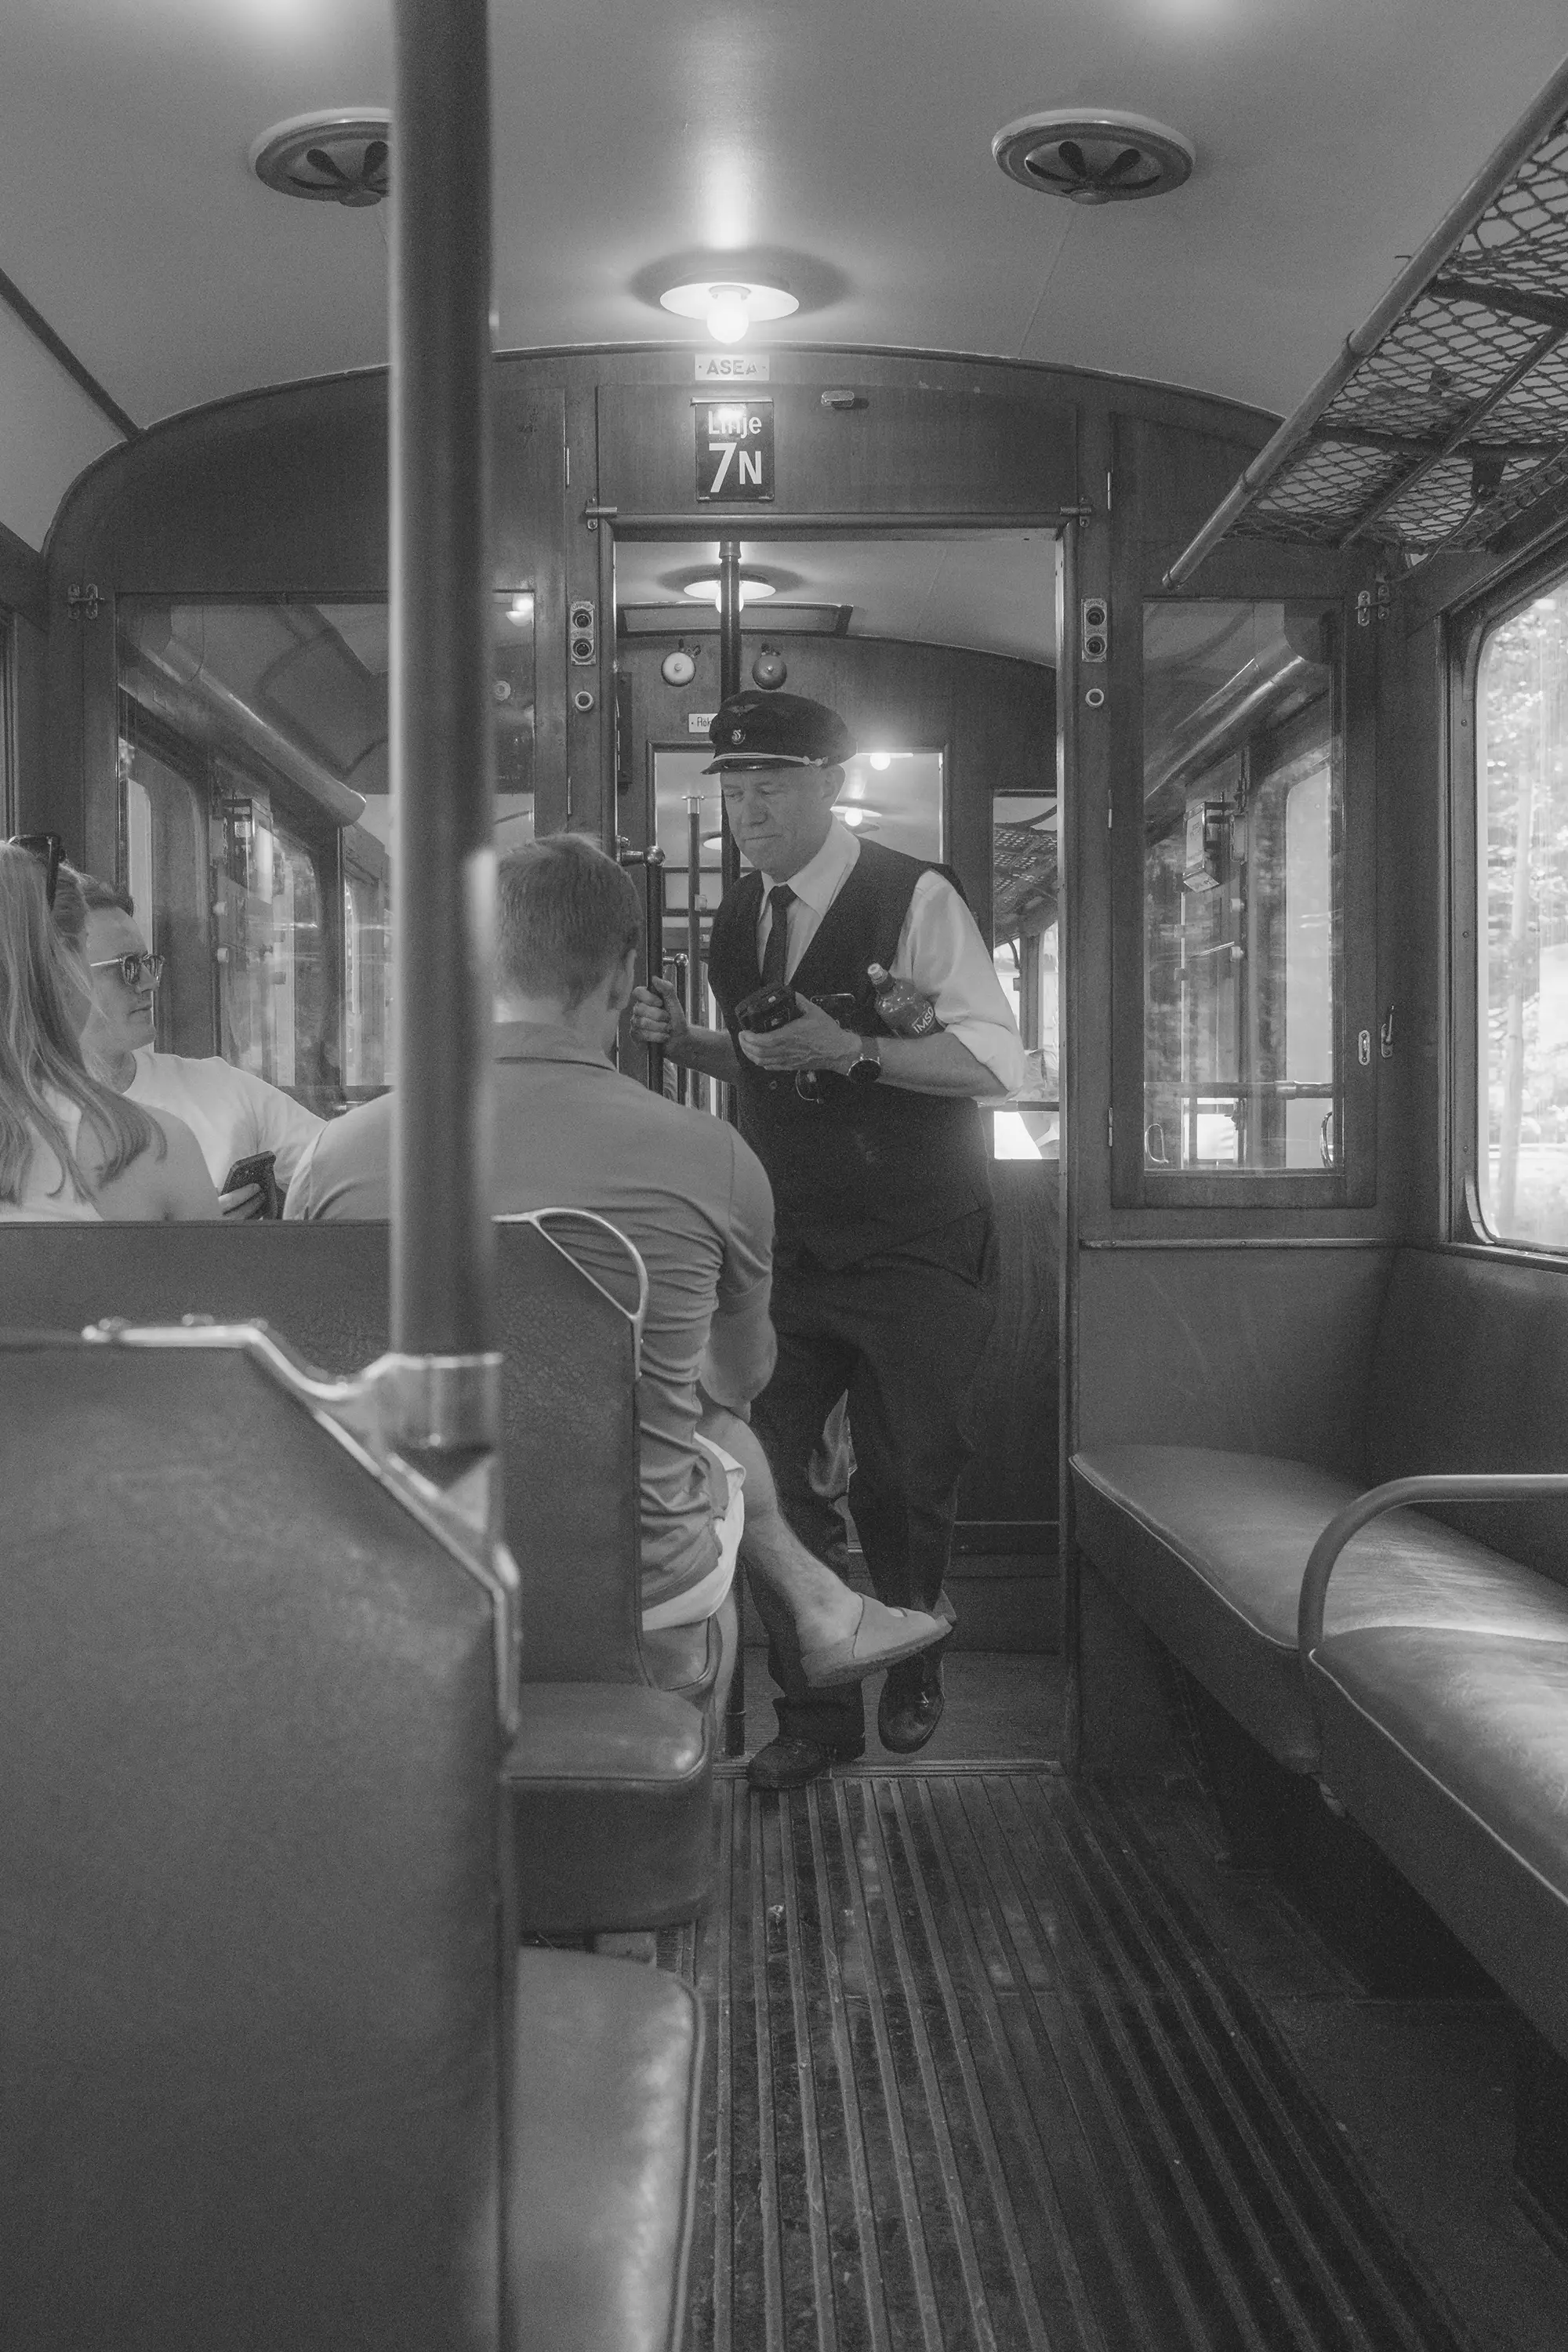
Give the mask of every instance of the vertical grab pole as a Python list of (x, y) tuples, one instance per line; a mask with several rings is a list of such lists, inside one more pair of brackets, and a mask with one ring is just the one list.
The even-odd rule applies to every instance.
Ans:
[(721, 701), (728, 700), (741, 690), (742, 647), (741, 632), (742, 602), (740, 578), (741, 549), (739, 541), (730, 539), (721, 542), (720, 590)]
[(493, 1351), (489, 1151), (494, 920), (493, 762), (489, 684), (489, 416), (491, 372), (489, 96), (486, 0), (394, 0), (394, 145), (391, 256), (391, 767), (395, 878), (395, 1044), (392, 1181), (392, 1349), (404, 1368), (392, 1409), (405, 1442), (454, 1454), (494, 1449), (500, 1433), (500, 1360)]
[[(726, 702), (742, 689), (741, 589), (740, 579), (741, 549), (739, 541), (725, 540), (720, 548), (720, 644), (721, 664), (720, 699)], [(721, 793), (721, 896), (739, 878), (739, 854), (733, 843)]]
[[(721, 701), (742, 691), (742, 646), (741, 545), (732, 538), (721, 543), (720, 593)], [(745, 1738), (744, 1639), (738, 1633), (736, 1659), (723, 1734), (725, 1756), (734, 1758), (744, 1754)], [(740, 860), (721, 793), (721, 897), (739, 879)], [(738, 1117), (732, 1087), (715, 1086), (716, 1103), (721, 1115), (734, 1124)]]
[[(701, 797), (697, 793), (687, 797), (688, 830), (688, 927), (687, 1015), (691, 1024), (701, 1025), (705, 1019), (701, 927)], [(691, 1100), (700, 1103), (707, 1087), (692, 1072)]]

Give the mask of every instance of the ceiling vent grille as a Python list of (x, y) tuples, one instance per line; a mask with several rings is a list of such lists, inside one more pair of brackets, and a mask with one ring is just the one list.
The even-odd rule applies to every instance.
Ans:
[(390, 115), (381, 109), (329, 110), (290, 119), (263, 132), (250, 149), (250, 163), (260, 181), (278, 192), (314, 202), (332, 202), (353, 208), (374, 206), (388, 194)]
[(1088, 206), (1129, 202), (1169, 193), (1187, 181), (1195, 162), (1194, 146), (1178, 131), (1138, 115), (1120, 110), (1087, 111), (1068, 109), (1031, 113), (996, 133), (992, 151), (1002, 171), (1020, 184)]

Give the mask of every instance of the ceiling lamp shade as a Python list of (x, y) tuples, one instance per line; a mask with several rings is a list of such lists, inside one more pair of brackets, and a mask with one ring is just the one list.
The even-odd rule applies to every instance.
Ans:
[[(773, 596), (776, 592), (773, 583), (758, 575), (741, 573), (740, 578), (740, 600), (742, 607)], [(683, 593), (689, 598), (719, 606), (721, 602), (721, 583), (718, 575), (704, 575), (684, 583)]]
[(1003, 172), (1020, 184), (1088, 206), (1129, 202), (1168, 193), (1186, 182), (1196, 161), (1196, 150), (1178, 131), (1121, 110), (1060, 109), (1030, 113), (1004, 128), (993, 141), (993, 154)]
[(261, 133), (250, 148), (250, 164), (263, 184), (278, 192), (312, 201), (332, 202), (353, 208), (370, 207), (383, 201), (388, 193), (390, 115), (382, 109), (357, 108), (321, 110), (285, 120)]
[(732, 343), (742, 340), (752, 324), (767, 322), (793, 314), (799, 307), (797, 299), (785, 289), (762, 284), (720, 279), (697, 281), (668, 289), (660, 297), (660, 306), (677, 316), (703, 320), (709, 333), (715, 341)]

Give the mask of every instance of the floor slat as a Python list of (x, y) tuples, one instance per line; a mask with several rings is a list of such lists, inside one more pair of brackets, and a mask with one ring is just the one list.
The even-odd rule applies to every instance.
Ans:
[(723, 1885), (705, 1922), (661, 1938), (660, 1959), (697, 1982), (710, 2012), (707, 2105), (689, 2341), (693, 2352), (1461, 2352), (1462, 2339), (1295, 2072), (1286, 2050), (1170, 1875), (1131, 1798), (1081, 1788), (1049, 1768), (913, 1769), (849, 1770), (783, 1799), (755, 1795), (732, 1776), (720, 1785)]

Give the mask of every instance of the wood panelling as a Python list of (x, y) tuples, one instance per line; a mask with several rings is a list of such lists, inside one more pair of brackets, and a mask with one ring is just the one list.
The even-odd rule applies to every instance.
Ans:
[(0, 604), (40, 630), (47, 625), (47, 570), (44, 558), (5, 525), (0, 522)]
[(47, 641), (44, 630), (18, 615), (13, 618), (13, 678), (15, 699), (12, 716), (12, 751), (15, 759), (13, 814), (17, 830), (43, 829), (47, 797), (46, 675)]
[(826, 408), (820, 384), (779, 383), (757, 387), (757, 396), (773, 400), (777, 494), (770, 506), (705, 504), (697, 499), (692, 385), (605, 383), (599, 394), (599, 479), (601, 499), (627, 516), (689, 514), (699, 520), (739, 520), (749, 527), (773, 514), (994, 513), (1001, 518), (1073, 506), (1078, 498), (1073, 408), (980, 389), (938, 390), (923, 384), (857, 386), (855, 367), (824, 368), (822, 383), (858, 390), (854, 408)]
[(1058, 1368), (1059, 1169), (1056, 1162), (1002, 1161), (992, 1169), (994, 1207), (1002, 1274), (997, 1316), (970, 1401), (970, 1422), (975, 1450), (960, 1487), (958, 1516), (961, 1522), (1011, 1522), (1049, 1528), (1052, 1551), (1058, 1516)]
[(1364, 1416), (1373, 1337), (1392, 1266), (1391, 1250), (1325, 1247), (1114, 1249), (1081, 1252), (1078, 1267), (1079, 1330), (1077, 1444), (1083, 1450), (1121, 1444), (1168, 1444), (1277, 1454), (1356, 1476), (1362, 1474), (1365, 1441)]

